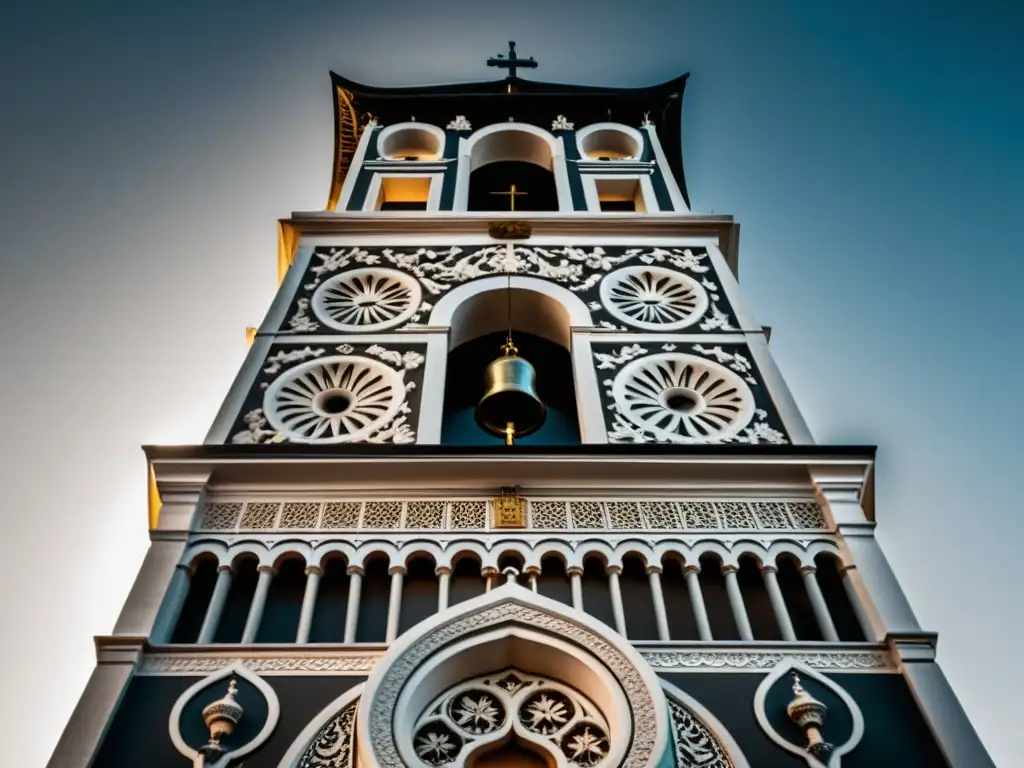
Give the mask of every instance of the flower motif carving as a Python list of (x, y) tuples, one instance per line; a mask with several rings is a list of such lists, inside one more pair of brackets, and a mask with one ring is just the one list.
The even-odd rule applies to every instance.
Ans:
[(574, 123), (568, 120), (566, 116), (559, 114), (552, 123), (551, 131), (566, 130), (573, 130), (574, 126)]
[(463, 745), (462, 740), (448, 727), (443, 722), (435, 721), (423, 726), (418, 732), (415, 738), (415, 750), (418, 757), (429, 765), (440, 765), (451, 762), (460, 751)]
[(520, 711), (520, 717), (528, 729), (541, 734), (548, 735), (560, 730), (575, 715), (575, 709), (569, 698), (563, 694), (551, 691), (542, 691), (528, 698)]
[(450, 704), (450, 712), (453, 719), (458, 726), (469, 733), (477, 735), (488, 733), (496, 729), (504, 722), (505, 714), (501, 705), (497, 703), (493, 696), (481, 691), (471, 691), (453, 699)]
[(597, 765), (608, 752), (608, 741), (602, 729), (590, 723), (580, 723), (564, 736), (562, 742), (562, 749), (570, 761), (570, 765), (587, 766)]
[(615, 378), (612, 385), (612, 395), (619, 414), (634, 426), (662, 441), (680, 443), (698, 443), (718, 441), (733, 437), (751, 421), (754, 409), (753, 395), (742, 379), (733, 372), (706, 359), (678, 353), (660, 353), (637, 359), (626, 365)]
[(473, 130), (470, 121), (463, 115), (457, 115), (453, 120), (448, 123), (446, 127), (448, 130), (461, 131), (466, 131)]
[(603, 304), (616, 319), (638, 328), (655, 331), (666, 331), (684, 328), (697, 322), (707, 311), (709, 302), (707, 294), (701, 284), (683, 273), (661, 267), (647, 266), (633, 266), (618, 270), (608, 275), (601, 283), (600, 293)]
[(373, 332), (395, 328), (406, 322), (417, 312), (422, 296), (420, 284), (404, 272), (383, 268), (369, 267), (347, 271), (332, 277), (319, 286), (313, 295), (312, 305), (314, 313), (319, 320), (335, 330), (346, 332)]
[(264, 409), (267, 419), (276, 430), (293, 442), (314, 443), (341, 443), (367, 439), (383, 429), (397, 416), (405, 401), (406, 386), (401, 373), (380, 362), (363, 357), (342, 355), (311, 361), (289, 369), (272, 383), (265, 394)]

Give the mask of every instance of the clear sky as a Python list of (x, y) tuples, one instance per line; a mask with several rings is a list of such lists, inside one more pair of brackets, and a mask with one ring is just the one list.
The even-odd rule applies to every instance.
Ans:
[(4, 764), (38, 766), (46, 760), (93, 667), (92, 635), (110, 631), (146, 549), (143, 443), (200, 442), (244, 355), (244, 327), (258, 323), (275, 290), (276, 219), (325, 204), (332, 153), (331, 68), (370, 85), (410, 85), (492, 78), (483, 62), (513, 39), (541, 63), (536, 79), (607, 85), (647, 85), (690, 71), (682, 121), (687, 181), (695, 211), (734, 214), (741, 223), (741, 283), (761, 322), (774, 326), (771, 347), (819, 443), (878, 443), (878, 534), (924, 627), (940, 632), (939, 659), (999, 766), (1018, 766), (1023, 580), (1017, 559), (1024, 530), (1018, 485), (1024, 466), (1024, 349), (1018, 323), (1024, 262), (1016, 230), (1024, 203), (1024, 5), (1016, 1), (708, 2), (669, 0), (280, 2), (68, 3), (6, 3), (0, 14), (0, 447), (4, 557), (0, 559), (0, 679)]

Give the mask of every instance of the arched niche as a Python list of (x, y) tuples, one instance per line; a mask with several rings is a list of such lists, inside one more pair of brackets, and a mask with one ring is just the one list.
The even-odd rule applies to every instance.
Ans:
[[(510, 582), (419, 624), (393, 644), (367, 680), (356, 718), (359, 764), (392, 768), (421, 765), (412, 738), (425, 713), (434, 712), (432, 705), (447, 692), (513, 668), (549, 681), (552, 687), (563, 686), (593, 704), (607, 730), (607, 750), (596, 768), (626, 765), (647, 768), (665, 765), (671, 745), (667, 705), (656, 675), (629, 643), (599, 622)], [(509, 718), (503, 730), (490, 729), (488, 737), (492, 746), (514, 732), (520, 745), (544, 742)], [(486, 755), (487, 740), (473, 737), (474, 746), (449, 763), (455, 768), (461, 768)], [(555, 764), (565, 765), (567, 761), (554, 755)]]
[(521, 357), (529, 361), (536, 371), (536, 390), (548, 413), (541, 430), (520, 439), (523, 444), (546, 445), (579, 444), (580, 434), (572, 360), (570, 356), (572, 315), (565, 305), (549, 291), (532, 290), (543, 281), (533, 281), (530, 288), (513, 286), (510, 292), (506, 278), (491, 278), (486, 285), (467, 295), (452, 309), (449, 318), (450, 330), (441, 442), (450, 445), (500, 445), (504, 438), (486, 432), (477, 425), (473, 412), (486, 391), (486, 373), (489, 365), (501, 355), (508, 328), (510, 297), (511, 301), (512, 336)]
[(481, 128), (460, 144), (460, 162), (455, 195), (455, 210), (480, 210), (503, 211), (512, 209), (509, 192), (513, 183), (523, 196), (515, 196), (515, 210), (532, 211), (553, 210), (572, 210), (572, 204), (561, 139), (536, 126), (522, 123), (510, 122)]
[(590, 125), (576, 132), (577, 148), (581, 157), (591, 160), (641, 160), (644, 148), (643, 136), (637, 129), (618, 123), (605, 122)]
[(408, 122), (389, 126), (380, 131), (377, 140), (377, 149), (380, 157), (389, 160), (412, 160), (423, 161), (438, 160), (443, 157), (445, 144), (445, 132), (436, 126), (424, 123)]

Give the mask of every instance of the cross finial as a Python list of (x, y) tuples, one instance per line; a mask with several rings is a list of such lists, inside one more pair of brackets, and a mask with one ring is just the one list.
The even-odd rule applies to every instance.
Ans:
[(516, 51), (516, 43), (510, 40), (508, 58), (501, 54), (491, 58), (487, 61), (487, 65), (509, 70), (508, 79), (513, 80), (517, 78), (517, 68), (521, 67), (526, 68), (535, 68), (539, 65), (532, 56), (527, 59), (518, 58)]

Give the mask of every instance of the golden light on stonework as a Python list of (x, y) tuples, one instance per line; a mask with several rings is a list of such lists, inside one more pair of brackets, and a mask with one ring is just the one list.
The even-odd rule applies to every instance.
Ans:
[(149, 528), (152, 530), (157, 528), (162, 507), (162, 501), (156, 481), (155, 474), (152, 464), (150, 463), (147, 468), (147, 495), (148, 517)]
[(258, 329), (255, 327), (250, 326), (246, 328), (246, 348), (249, 349), (255, 341)]

